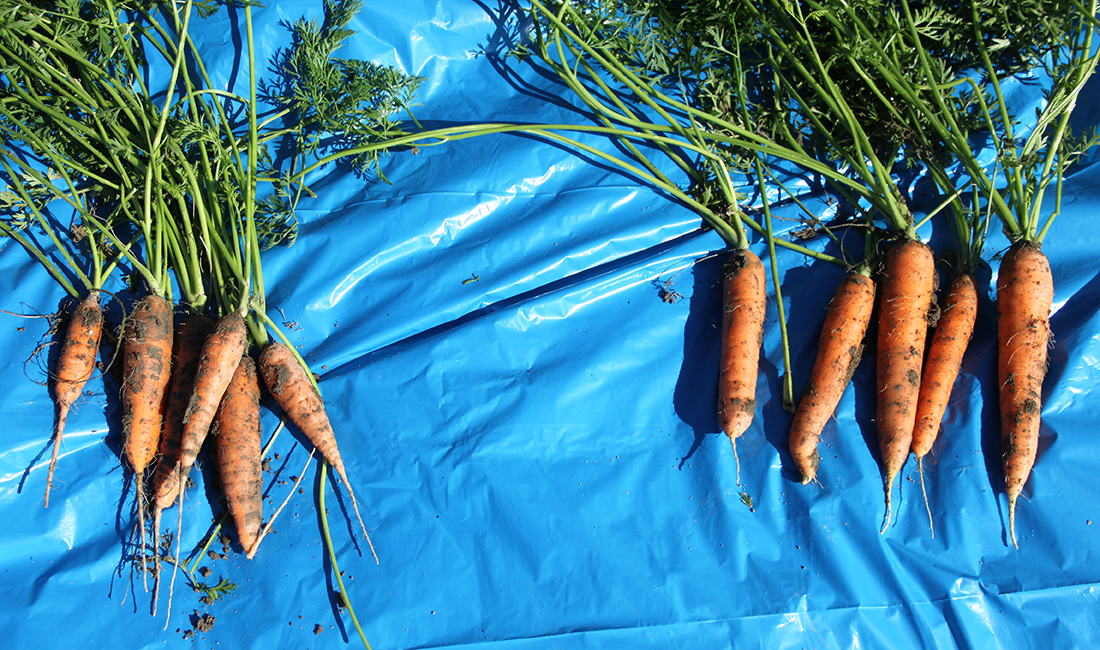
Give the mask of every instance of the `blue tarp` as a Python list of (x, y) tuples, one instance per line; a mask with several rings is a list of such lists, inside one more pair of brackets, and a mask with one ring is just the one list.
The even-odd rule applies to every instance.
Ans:
[[(1039, 457), (1017, 511), (1018, 551), (1008, 541), (997, 410), (994, 289), (997, 264), (982, 270), (979, 322), (938, 441), (923, 471), (936, 535), (932, 537), (914, 461), (905, 466), (891, 527), (880, 534), (884, 505), (874, 428), (874, 358), (864, 360), (822, 437), (820, 485), (802, 486), (795, 478), (785, 443), (791, 419), (778, 399), (783, 366), (775, 299), (771, 295), (754, 422), (733, 451), (715, 416), (720, 295), (721, 239), (670, 197), (573, 151), (530, 137), (501, 134), (396, 154), (382, 164), (390, 186), (330, 166), (311, 181), (318, 198), (302, 203), (299, 241), (268, 252), (263, 265), (270, 304), (317, 375), (380, 563), (366, 549), (342, 485), (326, 493), (337, 559), (364, 634), (375, 648), (548, 648), (1095, 647), (1100, 644), (1100, 515), (1096, 503), (1100, 456), (1090, 446), (1100, 409), (1096, 386), (1100, 377), (1100, 166), (1083, 166), (1066, 181), (1062, 211), (1046, 239), (1056, 290)], [(231, 544), (224, 557), (206, 558), (207, 584), (229, 579), (237, 589), (207, 606), (177, 578), (169, 616), (166, 588), (155, 617), (141, 576), (128, 562), (135, 516), (133, 476), (121, 461), (117, 384), (95, 379), (70, 416), (51, 506), (42, 508), (54, 406), (44, 385), (47, 320), (0, 315), (4, 442), (0, 447), (0, 562), (5, 648), (336, 647), (360, 643), (346, 611), (338, 608), (317, 516), (315, 464), (253, 561)], [(511, 31), (492, 4), (437, 0), (367, 4), (353, 25), (360, 32), (340, 55), (375, 60), (427, 77), (414, 111), (427, 127), (481, 120), (588, 124), (558, 85), (526, 63), (499, 57)], [(796, 395), (805, 387), (824, 309), (842, 270), (781, 249), (778, 259), (790, 329)], [(0, 242), (0, 309), (28, 313), (55, 313), (65, 294), (16, 243)], [(220, 511), (205, 461), (182, 511), (184, 553), (197, 546)], [(276, 439), (264, 516), (284, 500), (309, 453), (291, 433)], [(319, 13), (319, 3), (295, 2), (255, 10), (256, 31), (268, 54), (288, 42), (285, 22)], [(196, 33), (218, 79), (235, 78), (240, 33), (223, 24)], [(1078, 127), (1100, 123), (1095, 83), (1078, 106)], [(215, 618), (212, 629), (186, 634), (203, 613)], [(986, 246), (990, 260), (1007, 245), (997, 234)], [(277, 429), (277, 416), (264, 409), (265, 437)], [(821, 196), (806, 197), (823, 214), (831, 208)], [(683, 300), (662, 301), (662, 287), (679, 292)], [(942, 244), (947, 236), (929, 229), (920, 234)], [(585, 140), (610, 152), (612, 143)]]

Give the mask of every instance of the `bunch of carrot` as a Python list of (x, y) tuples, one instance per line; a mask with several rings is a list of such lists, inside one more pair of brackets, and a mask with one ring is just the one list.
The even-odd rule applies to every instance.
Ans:
[[(906, 0), (886, 6), (822, 2), (734, 3), (576, 0), (530, 0), (530, 41), (518, 53), (557, 74), (601, 123), (598, 131), (618, 139), (629, 159), (616, 164), (696, 210), (733, 250), (724, 271), (717, 421), (732, 441), (742, 435), (753, 419), (764, 295), (763, 274), (742, 233), (742, 224), (760, 231), (770, 251), (779, 244), (849, 269), (831, 301), (807, 389), (796, 410), (790, 437), (790, 454), (804, 483), (815, 481), (819, 462), (817, 443), (862, 355), (862, 343), (877, 308), (876, 417), (886, 510), (884, 532), (892, 519), (892, 487), (910, 453), (916, 454), (923, 481), (923, 459), (931, 450), (975, 322), (978, 296), (972, 272), (979, 263), (990, 221), (1000, 220), (1012, 246), (1000, 264), (998, 286), (1002, 428), (1010, 536), (1015, 544), (1015, 503), (1034, 461), (1051, 295), (1050, 269), (1038, 247), (1054, 216), (1039, 228), (1044, 192), (1053, 184), (1059, 191), (1064, 170), (1096, 141), (1068, 137), (1068, 122), (1076, 97), (1095, 68), (1096, 3), (1039, 3), (1035, 28), (1021, 31), (1002, 23), (997, 2), (962, 5), (922, 3), (917, 18)], [(771, 235), (767, 186), (787, 191), (772, 163), (789, 163), (817, 176), (857, 214), (867, 242), (862, 260), (821, 254)], [(1051, 82), (1030, 131), (1021, 138), (1021, 117), (1010, 112), (1001, 84), (1012, 76), (1042, 67)], [(934, 220), (947, 219), (961, 239), (953, 261), (957, 273), (941, 302), (934, 299), (937, 282), (935, 255), (918, 233)], [(922, 168), (944, 195), (943, 204), (918, 221), (910, 209), (895, 164)], [(763, 223), (743, 218), (729, 175), (745, 171), (762, 197)], [(676, 187), (637, 145), (646, 142), (689, 174), (690, 188)], [(972, 145), (984, 140), (994, 152), (992, 165)], [(775, 280), (776, 303), (784, 326), (779, 280)], [(786, 387), (790, 391), (790, 364), (785, 351)]]
[[(1042, 224), (1043, 194), (1053, 184), (1059, 196), (1064, 171), (1097, 140), (1071, 140), (1067, 128), (1075, 100), (1100, 59), (1092, 40), (1098, 27), (1096, 2), (1070, 8), (1046, 26), (1051, 34), (1008, 55), (996, 50), (983, 30), (990, 28), (975, 6), (960, 22), (973, 32), (966, 53), (951, 53), (979, 70), (981, 81), (972, 79), (966, 66), (957, 62), (945, 64), (925, 23), (919, 27), (904, 0), (898, 14), (889, 14), (889, 29), (873, 29), (876, 18), (850, 9), (816, 14), (825, 23), (816, 32), (779, 12), (775, 49), (786, 54), (789, 42), (814, 55), (802, 70), (829, 60), (834, 67), (804, 76), (820, 83), (813, 103), (844, 107), (833, 116), (853, 142), (873, 143), (848, 116), (878, 112), (885, 120), (921, 125), (896, 142), (912, 161), (920, 163), (947, 199), (925, 221), (946, 207), (959, 242), (955, 254), (956, 274), (939, 307), (934, 302), (935, 270), (932, 252), (909, 231), (885, 250), (879, 284), (876, 418), (887, 503), (886, 526), (890, 525), (890, 487), (911, 452), (917, 457), (923, 483), (923, 459), (931, 451), (976, 320), (978, 295), (972, 271), (979, 263), (990, 220), (999, 219), (1011, 244), (1000, 263), (997, 284), (998, 324), (998, 368), (1004, 473), (1009, 509), (1009, 537), (1016, 546), (1015, 505), (1035, 461), (1053, 289), (1050, 267), (1039, 246), (1060, 206)], [(813, 375), (791, 432), (791, 453), (806, 482), (815, 477), (817, 435), (847, 382), (835, 379), (850, 373), (843, 350), (855, 350), (859, 328), (841, 325), (868, 322), (870, 297), (853, 301), (845, 280), (831, 305)], [(1018, 117), (1008, 110), (1002, 85), (1008, 76), (1041, 66), (1051, 81), (1030, 133), (1021, 138)], [(848, 67), (856, 71), (856, 92), (838, 94), (828, 76)], [(983, 162), (971, 144), (980, 138), (990, 143), (996, 155), (993, 165)], [(834, 368), (831, 389), (823, 392), (820, 374)], [(954, 163), (966, 173), (956, 181), (947, 170)], [(1035, 47), (1035, 57), (1015, 57)], [(954, 63), (957, 77), (943, 78)], [(934, 325), (929, 347), (925, 350), (927, 332)], [(852, 48), (845, 38), (860, 42), (861, 48)], [(965, 193), (973, 196), (968, 205), (960, 199)], [(808, 1), (806, 12), (821, 8)]]
[[(251, 5), (243, 8), (251, 89), (246, 98), (212, 89), (202, 60), (189, 35), (200, 11), (191, 1), (138, 5), (83, 2), (48, 11), (30, 3), (12, 3), (27, 18), (0, 31), (0, 60), (5, 70), (4, 101), (0, 102), (0, 132), (23, 149), (0, 148), (3, 179), (18, 199), (13, 219), (0, 219), (0, 233), (21, 243), (78, 302), (64, 335), (53, 381), (58, 412), (44, 500), (48, 507), (67, 415), (94, 374), (105, 324), (100, 302), (107, 279), (121, 267), (132, 269), (131, 284), (142, 295), (127, 308), (120, 335), (123, 459), (135, 477), (142, 566), (146, 565), (147, 510), (151, 507), (153, 540), (158, 540), (163, 511), (184, 499), (189, 474), (207, 438), (213, 435), (221, 483), (242, 551), (252, 559), (273, 521), (264, 524), (260, 400), (264, 388), (284, 415), (333, 468), (345, 486), (365, 537), (367, 532), (314, 377), (267, 311), (260, 253), (267, 243), (293, 241), (293, 206), (307, 190), (302, 169), (320, 155), (316, 145), (326, 128), (338, 128), (353, 146), (328, 158), (347, 156), (364, 165), (384, 151), (401, 131), (386, 119), (417, 80), (365, 64), (332, 58), (332, 51), (353, 32), (346, 28), (359, 5), (353, 1), (325, 3), (325, 22), (300, 21), (296, 29), (309, 32), (313, 39), (297, 38), (292, 49), (313, 66), (336, 68), (345, 76), (318, 89), (316, 79), (329, 79), (331, 69), (295, 69), (286, 96), (311, 83), (309, 101), (299, 106), (288, 100), (274, 119), (259, 124)], [(288, 143), (298, 175), (264, 168), (268, 143)], [(330, 123), (335, 104), (343, 110), (371, 101), (371, 91), (388, 99), (371, 103), (360, 124)], [(160, 92), (146, 87), (145, 64), (157, 51), (170, 79)], [(71, 209), (83, 239), (66, 238), (53, 213)], [(247, 131), (227, 116), (226, 103), (246, 107)], [(44, 250), (24, 230), (31, 224), (48, 234), (52, 249)], [(274, 183), (274, 197), (260, 199), (262, 183)], [(76, 289), (69, 278), (80, 278), (84, 290)], [(294, 126), (276, 127), (279, 116)], [(182, 566), (178, 546), (173, 564)]]

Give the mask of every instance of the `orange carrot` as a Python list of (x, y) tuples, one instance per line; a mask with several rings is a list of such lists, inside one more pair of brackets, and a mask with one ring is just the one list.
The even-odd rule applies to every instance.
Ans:
[(1041, 412), (1041, 391), (1046, 372), (1050, 313), (1053, 300), (1053, 282), (1049, 262), (1038, 244), (1023, 242), (1014, 245), (1001, 261), (997, 285), (998, 317), (998, 371), (1002, 428), (1002, 452), (1009, 505), (1010, 534), (1014, 547), (1018, 548), (1014, 527), (1015, 505), (1034, 464), (1038, 443)]
[(260, 388), (255, 362), (246, 355), (240, 361), (217, 411), (211, 431), (216, 440), (219, 472), (228, 508), (236, 526), (240, 543), (249, 560), (255, 555), (262, 518), (262, 487), (261, 460), (262, 452), (259, 405)]
[(357, 517), (377, 563), (377, 558), (358, 509), (356, 500), (338, 449), (334, 433), (324, 408), (323, 400), (310, 380), (306, 370), (286, 345), (274, 342), (265, 347), (259, 358), (259, 372), (273, 397), (289, 418), (310, 441), (334, 469), (347, 489)]
[(178, 485), (182, 487), (207, 435), (217, 409), (239, 363), (247, 348), (247, 331), (244, 320), (239, 314), (234, 313), (221, 318), (203, 344), (188, 406), (184, 414), (177, 475)]
[(80, 395), (86, 382), (93, 373), (102, 330), (103, 316), (99, 301), (99, 292), (94, 290), (73, 310), (58, 360), (54, 387), (57, 410), (57, 417), (51, 461), (49, 466), (45, 494), (45, 507), (49, 506), (49, 498), (67, 416), (72, 405)]
[(166, 391), (171, 369), (173, 308), (170, 302), (159, 296), (150, 295), (138, 301), (126, 323), (123, 343), (124, 357), (124, 379), (122, 383), (121, 398), (123, 409), (124, 453), (136, 477), (138, 506), (143, 552), (145, 544), (144, 515), (145, 511), (144, 472), (158, 451), (161, 434)]
[(756, 404), (755, 396), (766, 303), (766, 282), (764, 266), (759, 258), (748, 248), (732, 251), (723, 268), (723, 305), (718, 400), (718, 414), (720, 427), (728, 435), (736, 450), (736, 439), (748, 428), (755, 414)]
[(173, 368), (167, 400), (158, 462), (153, 476), (151, 493), (154, 505), (154, 531), (159, 532), (159, 522), (162, 511), (173, 503), (178, 495), (179, 485), (177, 473), (182, 435), (182, 419), (190, 398), (203, 344), (213, 328), (214, 322), (205, 316), (194, 314), (187, 317), (178, 327), (174, 339)]
[(122, 387), (123, 421), (125, 436), (125, 454), (133, 470), (140, 478), (158, 450), (161, 435), (166, 388), (170, 377), (172, 338), (172, 305), (162, 297), (150, 295), (137, 302), (127, 322), (124, 340), (124, 379)]
[(934, 259), (931, 250), (920, 241), (906, 239), (892, 245), (886, 252), (883, 278), (880, 284), (881, 297), (877, 343), (877, 405), (876, 426), (884, 472), (884, 487), (887, 511), (883, 531), (888, 527), (892, 517), (891, 501), (892, 485), (909, 454), (915, 423), (923, 357), (935, 279)]
[[(158, 460), (151, 484), (153, 507), (153, 529), (155, 538), (159, 535), (162, 512), (176, 500), (180, 491), (180, 483), (178, 471), (183, 416), (190, 399), (202, 347), (214, 326), (214, 322), (205, 316), (193, 314), (183, 320), (176, 330), (173, 347), (173, 367), (166, 404), (162, 435)], [(160, 583), (158, 566), (153, 608), (156, 609)]]
[(976, 284), (971, 273), (958, 273), (954, 279), (944, 299), (936, 326), (928, 346), (928, 354), (923, 367), (921, 385), (918, 399), (916, 421), (911, 444), (911, 450), (917, 458), (923, 493), (931, 527), (932, 519), (926, 491), (924, 487), (923, 459), (930, 451), (937, 436), (976, 321), (978, 298)]
[(871, 278), (861, 272), (852, 272), (842, 279), (829, 305), (809, 383), (800, 401), (794, 417), (789, 442), (790, 452), (804, 484), (815, 480), (819, 462), (817, 447), (821, 432), (836, 408), (850, 379), (861, 359), (863, 339), (870, 321), (874, 304), (875, 286)]

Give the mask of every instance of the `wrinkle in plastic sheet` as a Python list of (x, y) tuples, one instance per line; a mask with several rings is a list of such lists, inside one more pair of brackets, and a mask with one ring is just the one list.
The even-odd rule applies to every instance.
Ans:
[[(881, 536), (882, 488), (873, 429), (873, 363), (865, 359), (823, 435), (820, 486), (795, 482), (785, 449), (790, 417), (779, 404), (782, 364), (773, 296), (761, 368), (757, 420), (738, 443), (739, 468), (714, 416), (720, 259), (706, 257), (723, 246), (690, 212), (643, 186), (556, 147), (523, 137), (494, 136), (396, 155), (383, 162), (390, 186), (327, 169), (313, 183), (321, 199), (303, 206), (301, 239), (264, 259), (269, 300), (295, 328), (288, 333), (319, 376), (346, 464), (382, 563), (375, 565), (353, 526), (343, 485), (327, 497), (338, 561), (366, 635), (375, 648), (546, 648), (1091, 647), (1098, 644), (1097, 459), (1091, 444), (1100, 328), (1096, 216), (1100, 171), (1087, 166), (1067, 181), (1063, 211), (1044, 247), (1054, 266), (1057, 297), (1050, 375), (1045, 385), (1041, 454), (1018, 511), (1019, 552), (1009, 546), (998, 451), (993, 329), (995, 268), (985, 270), (979, 327), (952, 398), (943, 432), (924, 471), (936, 533), (931, 537), (915, 466), (906, 465), (891, 527)], [(169, 625), (148, 613), (149, 596), (122, 556), (133, 526), (133, 481), (119, 462), (117, 384), (94, 381), (69, 419), (53, 506), (40, 507), (53, 411), (40, 366), (23, 364), (46, 335), (45, 321), (3, 316), (5, 392), (0, 408), (8, 432), (0, 456), (0, 574), (9, 647), (341, 647), (358, 642), (348, 617), (339, 612), (316, 515), (314, 469), (255, 559), (247, 562), (237, 548), (202, 564), (240, 587), (208, 607), (178, 580)], [(560, 91), (540, 76), (504, 81), (493, 58), (477, 54), (497, 29), (483, 4), (440, 1), (396, 5), (368, 2), (345, 56), (370, 58), (428, 76), (420, 116), (429, 120), (583, 121), (566, 105), (532, 98)], [(782, 249), (779, 258), (796, 370), (812, 364), (821, 315), (840, 272)], [(54, 311), (64, 295), (11, 241), (0, 243), (0, 285), (8, 311)], [(220, 508), (204, 465), (182, 511), (184, 546), (197, 544)], [(292, 433), (279, 438), (264, 510), (269, 516), (305, 463), (307, 450)], [(284, 35), (277, 23), (317, 9), (303, 2), (257, 11), (260, 33), (276, 44)], [(210, 32), (200, 42), (225, 53), (215, 74), (228, 80), (235, 39)], [(213, 629), (184, 641), (183, 634), (203, 612), (217, 618)], [(664, 302), (659, 289), (669, 280), (683, 300)], [(265, 410), (264, 431), (274, 432), (278, 420)]]

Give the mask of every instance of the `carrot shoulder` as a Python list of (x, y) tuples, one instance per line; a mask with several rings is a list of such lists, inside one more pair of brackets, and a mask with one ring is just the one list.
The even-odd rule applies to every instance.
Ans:
[(862, 342), (871, 319), (874, 303), (875, 285), (869, 276), (854, 271), (846, 275), (841, 281), (829, 305), (809, 382), (796, 410), (790, 434), (789, 448), (804, 485), (815, 480), (819, 462), (817, 447), (821, 432), (834, 411), (861, 358)]
[(84, 386), (94, 371), (102, 329), (103, 317), (98, 291), (92, 291), (74, 310), (63, 341), (57, 364), (54, 388), (57, 412), (52, 454), (48, 472), (45, 494), (45, 507), (49, 506), (49, 497), (68, 413), (72, 405), (81, 394)]
[(1017, 243), (1002, 259), (997, 284), (998, 320), (998, 370), (1002, 435), (1002, 452), (1009, 507), (1010, 534), (1014, 546), (1018, 547), (1014, 528), (1015, 506), (1035, 462), (1039, 435), (1042, 383), (1046, 375), (1050, 312), (1053, 301), (1053, 281), (1049, 262), (1037, 244)]
[(253, 557), (262, 520), (262, 484), (261, 462), (262, 450), (259, 405), (260, 390), (255, 362), (246, 355), (240, 361), (218, 409), (211, 430), (216, 442), (219, 473), (227, 503), (238, 533), (238, 539), (248, 558)]
[(718, 402), (718, 414), (720, 427), (733, 442), (748, 428), (755, 414), (756, 404), (755, 396), (766, 303), (766, 279), (764, 266), (759, 258), (747, 248), (732, 252), (723, 267), (723, 308), (721, 332)]
[(883, 276), (880, 286), (880, 309), (878, 327), (876, 359), (877, 406), (876, 411), (876, 427), (884, 471), (884, 487), (887, 509), (884, 531), (890, 522), (892, 485), (908, 456), (914, 430), (924, 351), (928, 328), (927, 319), (931, 307), (935, 278), (934, 258), (930, 249), (920, 241), (906, 239), (891, 246), (886, 252)]

